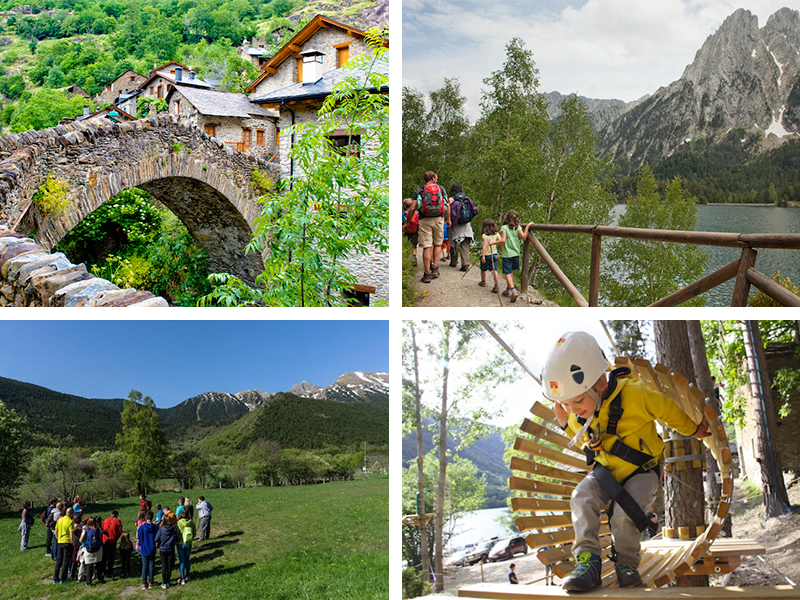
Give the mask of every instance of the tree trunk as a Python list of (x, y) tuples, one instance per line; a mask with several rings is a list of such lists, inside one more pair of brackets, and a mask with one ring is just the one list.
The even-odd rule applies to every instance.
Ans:
[[(706, 348), (699, 321), (687, 321), (687, 330), (698, 389), (705, 395), (706, 403), (714, 408), (720, 414), (720, 407), (716, 395), (707, 359)], [(721, 497), (721, 482), (718, 478), (719, 467), (712, 452), (706, 447), (706, 469), (705, 492), (706, 502), (708, 503), (707, 522), (711, 521), (716, 514), (716, 510)], [(732, 526), (729, 514), (724, 521), (722, 531), (725, 537), (732, 537)]]
[(790, 512), (790, 505), (783, 477), (782, 466), (779, 453), (773, 440), (776, 423), (775, 412), (771, 395), (771, 386), (766, 362), (766, 358), (757, 321), (743, 321), (743, 327), (745, 351), (747, 359), (747, 370), (754, 401), (757, 453), (756, 461), (759, 463), (762, 488), (764, 492), (765, 515), (768, 519)]
[[(692, 468), (692, 461), (671, 462), (671, 469), (664, 474), (665, 508), (664, 528), (672, 528), (676, 537), (686, 536), (693, 540), (704, 528), (703, 468)], [(696, 382), (686, 323), (680, 319), (670, 321), (653, 321), (654, 327), (657, 360), (668, 367), (671, 371), (681, 373), (691, 382)], [(670, 430), (671, 441), (666, 441), (679, 451), (671, 455), (694, 455), (697, 447), (692, 442), (695, 438), (686, 438)], [(708, 576), (703, 575), (679, 576), (674, 583), (680, 587), (709, 587)]]
[(427, 525), (425, 521), (426, 509), (424, 487), (424, 463), (423, 432), (421, 416), (421, 395), (419, 383), (419, 374), (418, 347), (416, 342), (414, 322), (410, 321), (410, 327), (413, 347), (415, 388), (415, 415), (417, 439), (418, 495), (418, 509), (420, 537), (421, 567), (424, 582), (430, 582), (430, 561)]
[(448, 410), (447, 401), (449, 370), (450, 342), (450, 334), (451, 324), (448, 320), (443, 325), (444, 332), (443, 351), (442, 396), (440, 417), (438, 450), (439, 458), (439, 474), (437, 484), (437, 493), (434, 520), (434, 535), (435, 539), (434, 554), (434, 592), (440, 592), (444, 591), (443, 570), (443, 535), (447, 461), (447, 452), (446, 445), (448, 428), (447, 423)]

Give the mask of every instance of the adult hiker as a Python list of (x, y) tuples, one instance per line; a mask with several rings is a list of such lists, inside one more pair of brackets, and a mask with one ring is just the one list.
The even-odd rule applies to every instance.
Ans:
[(199, 540), (206, 540), (210, 538), (210, 533), (211, 513), (213, 509), (212, 505), (208, 502), (206, 500), (204, 496), (199, 496), (199, 500), (196, 508), (200, 523), (199, 528)]
[(25, 501), (21, 515), (21, 521), (18, 529), (21, 533), (21, 550), (24, 551), (28, 550), (28, 546), (30, 531), (34, 523), (34, 518), (32, 510), (32, 505), (30, 501)]
[(418, 243), (423, 249), (423, 264), (424, 272), (421, 282), (430, 283), (432, 279), (439, 277), (439, 264), (444, 236), (444, 224), (451, 225), (450, 212), (447, 208), (446, 193), (443, 187), (437, 183), (438, 178), (436, 173), (429, 171), (424, 174), (425, 184), (415, 190), (414, 195), (420, 215), (418, 234)]
[(118, 512), (116, 509), (111, 511), (110, 516), (105, 519), (102, 524), (103, 546), (103, 561), (100, 568), (100, 573), (102, 576), (113, 577), (113, 570), (116, 557), (116, 550), (117, 542), (122, 533), (122, 524), (118, 516)]
[(453, 183), (450, 189), (449, 208), (450, 206), (451, 223), (449, 236), (451, 245), (450, 258), (450, 267), (457, 267), (460, 255), (461, 263), (461, 271), (467, 271), (470, 266), (470, 246), (474, 240), (474, 235), (471, 223), (472, 218), (478, 214), (477, 208), (472, 200), (463, 191), (462, 183)]

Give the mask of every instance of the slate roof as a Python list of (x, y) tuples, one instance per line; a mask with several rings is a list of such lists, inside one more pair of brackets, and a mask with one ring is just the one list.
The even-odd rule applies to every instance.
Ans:
[(167, 96), (167, 102), (174, 91), (180, 92), (194, 107), (201, 114), (207, 116), (234, 117), (247, 118), (254, 116), (277, 117), (275, 112), (261, 107), (250, 102), (245, 94), (224, 92), (213, 90), (205, 90), (175, 84)]
[[(307, 100), (327, 97), (332, 91), (333, 87), (347, 76), (356, 76), (359, 81), (364, 82), (364, 74), (349, 70), (345, 71), (341, 67), (324, 73), (321, 79), (312, 84), (296, 83), (258, 97), (251, 98), (250, 102), (261, 103), (273, 103), (283, 101)], [(376, 64), (376, 70), (388, 77), (388, 61)], [(388, 91), (388, 82), (379, 90), (383, 92)]]

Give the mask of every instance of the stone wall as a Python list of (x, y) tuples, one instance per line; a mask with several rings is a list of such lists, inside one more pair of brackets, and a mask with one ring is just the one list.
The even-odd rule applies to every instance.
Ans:
[(10, 231), (6, 228), (0, 228), (0, 307), (12, 306), (19, 307), (72, 307), (81, 306), (104, 307), (168, 307), (167, 301), (150, 293), (129, 289), (123, 290), (110, 282), (96, 277), (87, 272), (84, 265), (74, 265), (61, 253), (51, 254), (31, 239)]

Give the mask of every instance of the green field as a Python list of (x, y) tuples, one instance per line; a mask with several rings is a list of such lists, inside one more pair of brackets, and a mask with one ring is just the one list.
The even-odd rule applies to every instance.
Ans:
[[(310, 599), (341, 600), (384, 599), (388, 597), (389, 532), (389, 477), (374, 477), (368, 480), (288, 487), (185, 491), (195, 504), (198, 494), (203, 494), (213, 506), (212, 540), (194, 543), (192, 554), (192, 580), (186, 585), (163, 589), (140, 590), (140, 564), (134, 551), (132, 570), (138, 575), (126, 580), (117, 579), (88, 589), (84, 583), (51, 586), (54, 563), (44, 552), (45, 531), (38, 518), (31, 533), (30, 551), (19, 551), (18, 514), (0, 516), (0, 598), (118, 598), (138, 595), (150, 597), (292, 600)], [(131, 530), (138, 508), (138, 497), (87, 506), (86, 514), (106, 516), (117, 507), (125, 530)], [(164, 504), (174, 509), (178, 492), (150, 495), (151, 502)], [(177, 564), (173, 572), (173, 582), (178, 577)], [(155, 581), (161, 583), (160, 572)]]

